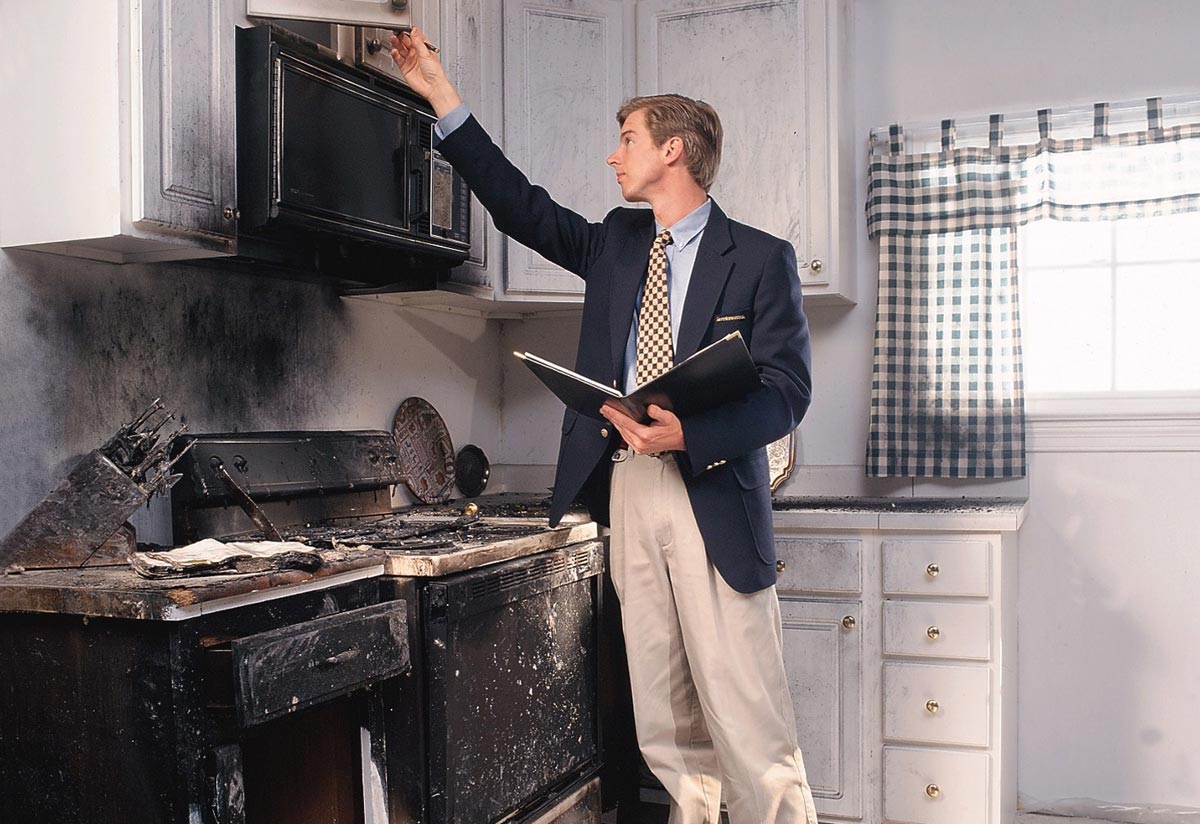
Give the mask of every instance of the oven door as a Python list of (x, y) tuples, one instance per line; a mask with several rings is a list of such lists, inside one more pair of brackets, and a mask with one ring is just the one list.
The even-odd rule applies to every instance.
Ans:
[(423, 601), (423, 641), (427, 690), (429, 824), (485, 824), (560, 800), (577, 788), (579, 779), (594, 773), (599, 763), (599, 717), (597, 697), (597, 651), (602, 549), (598, 541), (500, 564), (431, 582), (426, 586)]

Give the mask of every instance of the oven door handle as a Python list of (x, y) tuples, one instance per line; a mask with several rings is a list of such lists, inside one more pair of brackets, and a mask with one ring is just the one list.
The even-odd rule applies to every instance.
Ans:
[(313, 666), (318, 669), (329, 669), (354, 660), (359, 656), (359, 649), (349, 649), (342, 652), (314, 662)]

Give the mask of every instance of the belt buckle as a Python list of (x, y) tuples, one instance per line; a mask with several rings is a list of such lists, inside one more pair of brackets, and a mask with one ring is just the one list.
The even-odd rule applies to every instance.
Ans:
[(630, 450), (626, 447), (620, 447), (613, 452), (611, 459), (614, 463), (623, 462), (630, 456)]

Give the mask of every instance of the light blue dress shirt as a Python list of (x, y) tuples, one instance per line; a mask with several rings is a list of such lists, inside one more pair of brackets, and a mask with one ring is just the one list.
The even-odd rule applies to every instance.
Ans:
[[(672, 328), (673, 346), (677, 349), (682, 314), (698, 248), (711, 211), (712, 199), (707, 198), (700, 206), (668, 228), (655, 221), (655, 235), (670, 228), (673, 243), (666, 247), (668, 270), (668, 296)], [(636, 309), (625, 348), (624, 390), (627, 394), (636, 389), (637, 329), (638, 313)], [(471, 113), (463, 102), (434, 125), (435, 134), (439, 142), (464, 123)], [(636, 306), (640, 307), (645, 283), (639, 289)]]

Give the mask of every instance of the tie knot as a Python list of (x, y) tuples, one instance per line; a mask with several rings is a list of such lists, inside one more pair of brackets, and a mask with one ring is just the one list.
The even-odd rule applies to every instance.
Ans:
[(669, 230), (664, 230), (659, 234), (657, 235), (654, 242), (656, 246), (664, 247), (673, 243), (673, 240)]

